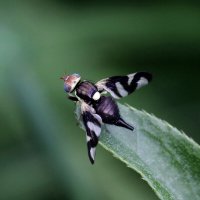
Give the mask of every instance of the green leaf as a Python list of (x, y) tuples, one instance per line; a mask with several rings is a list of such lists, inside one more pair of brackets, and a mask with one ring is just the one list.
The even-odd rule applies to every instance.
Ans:
[(120, 112), (124, 119), (135, 127), (134, 132), (118, 127), (110, 125), (106, 125), (103, 131), (100, 139), (100, 143), (104, 148), (113, 153), (114, 156), (127, 164), (127, 166), (135, 170), (141, 174), (142, 178), (148, 182), (160, 199), (167, 200), (177, 200), (200, 199), (200, 147), (193, 140), (189, 138), (182, 132), (173, 127), (168, 123), (153, 116), (144, 111), (140, 111), (128, 106), (126, 106), (119, 104)]

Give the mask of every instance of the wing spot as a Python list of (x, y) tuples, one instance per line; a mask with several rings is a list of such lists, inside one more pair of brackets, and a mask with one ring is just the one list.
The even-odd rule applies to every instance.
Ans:
[(123, 85), (119, 82), (118, 82), (115, 84), (118, 91), (121, 96), (123, 97), (128, 95), (128, 92), (124, 89)]
[(91, 139), (91, 137), (87, 135), (86, 138), (86, 139), (88, 143)]
[(137, 88), (135, 89), (139, 89), (144, 86), (148, 84), (148, 80), (146, 78), (142, 77), (141, 77), (139, 81), (137, 81)]
[(115, 94), (112, 90), (107, 87), (104, 89), (107, 90), (114, 98), (119, 99), (120, 97)]
[(134, 78), (135, 73), (133, 74), (128, 75), (128, 85), (132, 85), (131, 84)]
[(95, 134), (98, 138), (100, 136), (101, 128), (101, 126), (100, 128), (97, 124), (96, 126), (93, 122), (88, 121), (87, 124), (88, 128), (95, 133)]
[(90, 151), (90, 155), (94, 162), (95, 152), (96, 148), (91, 148)]

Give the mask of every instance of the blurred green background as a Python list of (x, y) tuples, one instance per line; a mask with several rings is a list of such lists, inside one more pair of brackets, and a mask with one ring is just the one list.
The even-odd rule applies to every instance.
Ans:
[(97, 1), (31, 0), (0, 1), (0, 88), (1, 92), (0, 105), (0, 200), (67, 200), (91, 199), (126, 200), (154, 200), (158, 199), (146, 182), (142, 180), (140, 175), (128, 168), (100, 146), (97, 150), (96, 163), (93, 167), (87, 157), (84, 132), (78, 127), (74, 114), (74, 104), (68, 101), (63, 89), (63, 82), (58, 78), (63, 75), (76, 72), (81, 74), (84, 79), (97, 81), (108, 76), (126, 74), (138, 71), (150, 71), (154, 76), (154, 80), (150, 85), (121, 100), (139, 109), (143, 109), (167, 121), (184, 132), (200, 144), (200, 93), (199, 75), (200, 55), (200, 7), (198, 1), (170, 1), (162, 2), (154, 0), (150, 2), (145, 0), (129, 2), (103, 1)]

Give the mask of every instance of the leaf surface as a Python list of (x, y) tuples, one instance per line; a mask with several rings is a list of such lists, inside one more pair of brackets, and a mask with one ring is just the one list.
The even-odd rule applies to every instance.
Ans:
[(135, 170), (141, 174), (142, 178), (148, 182), (160, 199), (167, 200), (177, 200), (200, 199), (200, 146), (197, 144), (183, 133), (166, 122), (144, 111), (140, 111), (129, 106), (118, 104), (120, 109), (121, 114), (126, 121), (135, 127), (134, 133), (123, 128), (110, 125), (106, 125), (104, 130), (102, 132), (100, 143), (104, 148), (113, 153), (113, 155), (123, 162), (127, 164), (127, 166)]

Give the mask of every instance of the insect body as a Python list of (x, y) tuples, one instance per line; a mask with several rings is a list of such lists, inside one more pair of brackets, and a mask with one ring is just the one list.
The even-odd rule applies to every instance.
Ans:
[[(100, 80), (100, 81), (95, 84), (91, 82), (87, 81), (81, 81), (80, 75), (76, 74), (68, 75), (60, 78), (64, 80), (64, 90), (69, 94), (68, 98), (75, 102), (80, 103), (81, 113), (82, 120), (86, 130), (86, 135), (88, 154), (90, 160), (93, 165), (94, 163), (95, 151), (97, 146), (101, 130), (102, 123), (110, 124), (123, 127), (133, 131), (135, 128), (123, 120), (120, 114), (118, 106), (113, 98), (118, 99), (126, 96), (130, 94), (141, 87), (147, 85), (151, 81), (152, 77), (151, 73), (143, 72), (138, 72), (124, 76), (115, 76)], [(104, 96), (103, 94), (108, 92), (112, 96)], [(74, 91), (75, 95), (71, 95)]]

